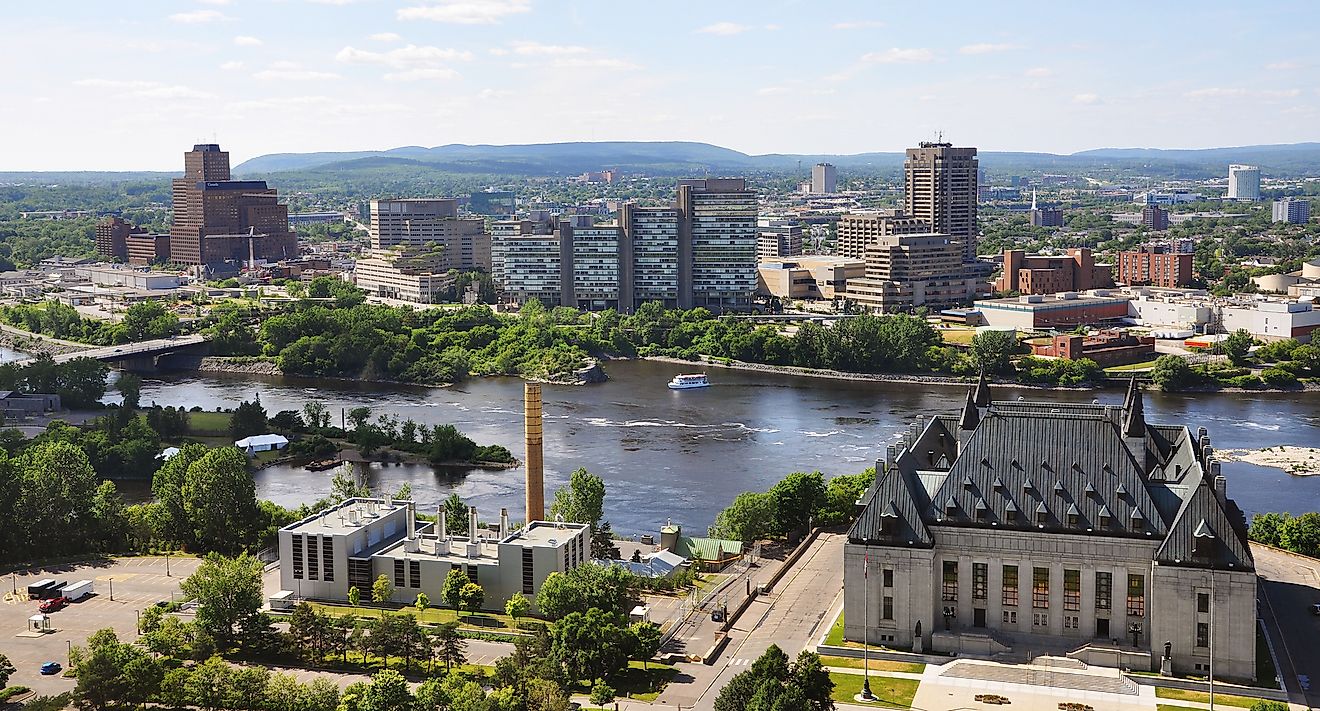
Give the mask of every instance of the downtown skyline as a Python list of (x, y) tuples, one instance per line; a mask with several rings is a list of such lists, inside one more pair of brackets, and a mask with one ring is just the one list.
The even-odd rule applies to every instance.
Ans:
[(663, 8), (590, 2), (552, 4), (543, 0), (286, 0), (179, 1), (114, 6), (78, 1), (8, 7), (10, 21), (25, 29), (0, 51), (5, 101), (0, 108), (0, 170), (171, 170), (180, 145), (217, 140), (234, 148), (235, 163), (266, 153), (384, 149), (406, 145), (632, 140), (696, 140), (751, 153), (852, 153), (896, 150), (937, 135), (986, 150), (1069, 152), (1104, 147), (1194, 148), (1309, 141), (1320, 110), (1315, 27), (1294, 21), (1310, 8), (1298, 2), (1252, 8), (1220, 3), (1192, 10), (1121, 3), (1102, 8), (1020, 2), (991, 8), (965, 2), (918, 8), (867, 3), (681, 3)]

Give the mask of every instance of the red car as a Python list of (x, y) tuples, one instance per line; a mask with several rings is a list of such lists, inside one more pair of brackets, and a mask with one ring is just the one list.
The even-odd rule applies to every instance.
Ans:
[(70, 602), (68, 598), (61, 596), (44, 601), (39, 606), (40, 613), (49, 613), (57, 611), (63, 608)]

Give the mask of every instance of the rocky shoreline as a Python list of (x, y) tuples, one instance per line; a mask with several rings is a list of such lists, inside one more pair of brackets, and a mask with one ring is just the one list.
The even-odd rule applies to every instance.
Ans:
[(214, 356), (206, 356), (201, 358), (196, 368), (198, 372), (232, 373), (240, 373), (273, 376), (284, 376), (282, 369), (274, 362), (261, 360), (239, 359)]
[(0, 330), (0, 346), (31, 355), (49, 354), (53, 356), (77, 352), (93, 347), (89, 346), (78, 347), (52, 341), (43, 337), (32, 335), (22, 335), (9, 330)]

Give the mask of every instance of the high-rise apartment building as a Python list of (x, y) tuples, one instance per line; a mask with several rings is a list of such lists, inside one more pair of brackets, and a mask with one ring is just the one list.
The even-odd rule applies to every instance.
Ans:
[(1228, 185), (1227, 198), (1232, 200), (1255, 201), (1260, 200), (1260, 170), (1258, 166), (1231, 164), (1228, 169)]
[[(679, 298), (679, 234), (678, 211), (671, 207), (642, 207), (626, 202), (619, 210), (619, 225), (623, 232), (622, 251), (625, 261), (621, 274), (621, 304), (632, 309), (651, 301), (661, 302), (666, 308), (676, 308)], [(625, 259), (631, 254), (631, 265)]]
[(102, 259), (126, 261), (128, 257), (127, 242), (129, 235), (145, 233), (145, 229), (138, 227), (119, 217), (107, 217), (95, 226), (95, 250)]
[(453, 269), (464, 271), (491, 269), (491, 240), (485, 229), (485, 221), (480, 218), (459, 218), (457, 199), (381, 199), (370, 202), (370, 240), (373, 249), (382, 249), (398, 246), (420, 247), (434, 245), (442, 248), (440, 265), (444, 270)]
[(865, 252), (865, 275), (859, 279), (849, 279), (846, 285), (846, 298), (868, 309), (881, 312), (899, 312), (925, 305), (935, 306), (970, 302), (985, 285), (976, 278), (967, 275), (962, 262), (962, 245), (949, 235), (933, 233), (884, 236), (867, 245)]
[(845, 214), (841, 216), (836, 226), (835, 251), (838, 256), (856, 260), (864, 260), (866, 247), (877, 242), (883, 237), (907, 234), (922, 234), (932, 232), (930, 225), (926, 220), (891, 212)]
[(1274, 202), (1272, 206), (1272, 221), (1276, 223), (1284, 222), (1294, 224), (1306, 224), (1310, 218), (1310, 201), (1304, 198), (1283, 198)]
[(562, 261), (560, 234), (548, 223), (534, 223), (523, 221), (509, 221), (494, 224), (493, 234), (498, 246), (493, 248), (493, 254), (498, 254), (496, 285), (503, 293), (505, 300), (520, 304), (535, 299), (548, 306), (558, 306), (562, 297), (561, 265)]
[(948, 235), (962, 245), (962, 262), (976, 262), (978, 226), (977, 222), (978, 172), (977, 148), (954, 148), (951, 143), (933, 142), (922, 142), (918, 148), (907, 149), (904, 167), (905, 181), (904, 210), (907, 216), (926, 222), (932, 232)]
[(622, 230), (616, 225), (577, 227), (561, 223), (559, 232), (561, 249), (561, 304), (588, 310), (619, 308), (623, 259), (621, 254)]
[(1194, 254), (1190, 252), (1178, 252), (1166, 251), (1162, 246), (1147, 246), (1137, 250), (1119, 252), (1118, 281), (1127, 285), (1157, 286), (1167, 288), (1178, 288), (1192, 286), (1194, 279)]
[(818, 163), (812, 168), (811, 191), (814, 194), (832, 194), (836, 193), (837, 176), (835, 166), (829, 163)]
[(757, 200), (755, 191), (747, 189), (745, 181), (741, 177), (679, 180), (676, 207), (679, 219), (679, 306), (683, 308), (702, 306), (719, 310), (748, 308), (757, 286)]
[(1141, 224), (1148, 229), (1159, 231), (1167, 230), (1169, 226), (1168, 210), (1155, 204), (1148, 204), (1143, 208), (1142, 213)]
[(170, 236), (170, 259), (181, 264), (200, 265), (255, 259), (277, 260), (297, 256), (296, 235), (289, 230), (287, 206), (280, 204), (277, 192), (262, 181), (236, 181), (231, 179), (228, 153), (215, 144), (199, 144), (184, 155), (185, 175), (172, 181), (173, 205), (173, 223)]

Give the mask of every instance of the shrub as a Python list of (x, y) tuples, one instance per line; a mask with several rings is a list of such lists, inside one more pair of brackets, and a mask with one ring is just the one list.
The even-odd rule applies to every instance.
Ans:
[(1297, 379), (1295, 375), (1287, 370), (1280, 368), (1267, 368), (1261, 372), (1260, 378), (1264, 385), (1271, 388), (1283, 388), (1295, 386), (1297, 383)]

